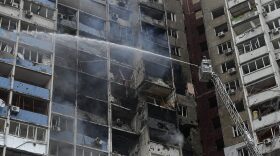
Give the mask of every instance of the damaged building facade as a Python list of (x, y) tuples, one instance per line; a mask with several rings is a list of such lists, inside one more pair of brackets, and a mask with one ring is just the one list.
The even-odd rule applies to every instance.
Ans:
[[(205, 29), (207, 37), (210, 57), (212, 60), (214, 69), (218, 73), (236, 106), (237, 110), (242, 117), (245, 123), (250, 130), (252, 134), (260, 152), (264, 155), (279, 155), (279, 58), (279, 15), (280, 1), (276, 0), (215, 0), (211, 1), (203, 0), (202, 5), (204, 15), (204, 22), (208, 23)], [(245, 156), (249, 154), (237, 130), (235, 125), (228, 123), (232, 123), (226, 110), (221, 104), (219, 108), (220, 119), (224, 141), (224, 151), (225, 155), (236, 155)]]
[(78, 1), (60, 0), (0, 0), (0, 138), (0, 154), (4, 156), (35, 156), (39, 155), (62, 156), (167, 156), (200, 155), (200, 143), (193, 86), (191, 80), (190, 68), (184, 63), (172, 60), (172, 58), (184, 61), (188, 61), (183, 13), (180, 1), (174, 0), (107, 0), (82, 0)]

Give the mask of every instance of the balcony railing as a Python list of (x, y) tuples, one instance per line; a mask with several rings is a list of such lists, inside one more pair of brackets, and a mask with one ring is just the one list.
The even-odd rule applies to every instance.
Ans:
[(28, 95), (40, 98), (47, 100), (49, 100), (49, 90), (47, 89), (36, 86), (21, 82), (17, 81), (15, 81), (14, 84), (14, 91)]

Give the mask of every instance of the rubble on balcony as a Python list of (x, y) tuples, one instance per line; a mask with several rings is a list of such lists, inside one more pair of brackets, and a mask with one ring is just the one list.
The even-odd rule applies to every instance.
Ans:
[[(106, 127), (94, 124), (89, 122), (78, 120), (77, 125), (78, 128), (79, 126), (77, 133), (77, 144), (102, 150), (103, 151), (107, 151), (108, 141), (108, 127)], [(93, 131), (88, 131), (91, 130)]]
[(152, 24), (157, 25), (163, 27), (165, 26), (165, 15), (163, 11), (158, 10), (148, 7), (144, 6), (140, 6), (141, 12), (141, 19), (146, 22)]
[(120, 107), (113, 106), (112, 109), (112, 123), (113, 127), (119, 129), (130, 132), (136, 132), (136, 123), (135, 112), (132, 112), (128, 110), (120, 108)]

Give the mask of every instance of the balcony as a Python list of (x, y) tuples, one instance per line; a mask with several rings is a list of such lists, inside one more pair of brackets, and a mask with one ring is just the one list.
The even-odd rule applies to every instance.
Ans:
[[(7, 135), (6, 138), (7, 142), (6, 143), (7, 148), (16, 149), (23, 151), (32, 153), (40, 155), (46, 155), (47, 153), (47, 144), (34, 141), (31, 140), (27, 138), (23, 138), (12, 135)], [(4, 146), (4, 139), (1, 139), (0, 141), (0, 145), (3, 146)], [(0, 137), (2, 138), (5, 136), (2, 134), (0, 134)]]
[(165, 26), (165, 20), (163, 19), (155, 19), (149, 16), (142, 14), (141, 17), (142, 21), (144, 21), (144, 22), (156, 25), (163, 27)]
[(94, 36), (98, 37), (99, 38), (105, 38), (105, 34), (104, 30), (99, 30), (89, 26), (85, 25), (81, 23), (79, 23), (79, 27), (81, 31), (82, 29), (82, 31)]
[(17, 34), (15, 33), (2, 28), (0, 28), (0, 38), (4, 38), (3, 39), (12, 41), (16, 42), (17, 38), (16, 40), (17, 37)]
[(17, 81), (15, 81), (14, 84), (14, 91), (31, 96), (39, 98), (46, 100), (49, 100), (49, 95), (50, 97), (49, 91), (48, 89), (36, 86), (21, 82)]
[(52, 69), (51, 66), (46, 64), (40, 63), (30, 62), (32, 61), (21, 59), (17, 59), (17, 65), (21, 66), (28, 69), (40, 72), (47, 74), (51, 74), (52, 73)]
[(267, 90), (262, 92), (248, 97), (249, 108), (250, 107), (256, 105), (260, 103), (268, 100), (271, 99), (275, 98), (279, 96), (279, 88), (272, 88), (274, 89)]
[(276, 112), (275, 112), (262, 117), (261, 117), (260, 121), (259, 119), (253, 120), (253, 124), (254, 130), (255, 131), (264, 127), (266, 127), (277, 123), (280, 122), (280, 111)]
[(248, 1), (246, 0), (228, 0), (228, 6), (230, 10), (232, 9), (236, 10), (236, 13), (239, 9), (240, 10), (246, 6), (248, 5)]
[(50, 134), (50, 138), (53, 140), (68, 142), (73, 142), (74, 138), (74, 133), (70, 131), (62, 131), (52, 130)]
[(263, 32), (261, 26), (257, 26), (256, 28), (252, 28), (248, 30), (247, 30), (244, 32), (236, 36), (236, 44), (243, 42), (250, 39), (254, 37), (262, 34)]
[(36, 125), (45, 126), (47, 127), (48, 125), (48, 116), (46, 115), (41, 114), (29, 111), (28, 111), (21, 109), (20, 109), (19, 113), (15, 114), (13, 114), (11, 115), (11, 119), (13, 119), (25, 122), (31, 123)]
[(241, 55), (239, 55), (240, 63), (241, 64), (251, 60), (255, 58), (257, 58), (264, 55), (268, 53), (267, 48), (268, 47), (265, 46), (261, 47), (257, 49), (255, 49), (249, 52), (245, 53), (244, 53)]
[(36, 47), (43, 50), (51, 52), (53, 49), (53, 45), (54, 47), (52, 40), (52, 36), (48, 34), (42, 33), (36, 33), (33, 35), (30, 33), (23, 33), (23, 32), (19, 34), (19, 42), (32, 47)]
[(268, 153), (272, 155), (278, 155), (279, 153), (280, 141), (280, 137), (276, 137), (278, 138), (273, 138), (272, 143), (273, 144), (267, 145), (263, 144), (265, 143), (258, 144), (258, 148), (259, 150), (260, 152), (261, 150), (262, 154), (266, 154)]
[(246, 75), (245, 74), (243, 78), (244, 80), (244, 84), (248, 84), (249, 83), (257, 80), (267, 76), (270, 75), (272, 75), (274, 73), (273, 68), (272, 66), (267, 66), (269, 67), (264, 67), (266, 68), (262, 69), (255, 71), (252, 73)]
[(18, 3), (15, 1), (12, 3), (11, 4), (7, 4), (7, 2), (6, 0), (6, 4), (3, 5), (3, 3), (1, 0), (0, 5), (0, 12), (3, 16), (4, 15), (15, 17), (19, 17), (20, 13), (19, 8), (19, 3)]
[(159, 3), (159, 1), (157, 2), (154, 0), (140, 0), (140, 3), (153, 8), (160, 10), (164, 10), (164, 8), (163, 3)]
[(250, 20), (252, 18), (256, 17), (258, 14), (258, 12), (254, 10), (249, 12), (248, 12), (244, 14), (240, 15), (236, 17), (232, 17), (232, 24), (233, 26), (245, 21)]
[(36, 2), (47, 7), (55, 9), (56, 5), (55, 1), (51, 0), (33, 0)]

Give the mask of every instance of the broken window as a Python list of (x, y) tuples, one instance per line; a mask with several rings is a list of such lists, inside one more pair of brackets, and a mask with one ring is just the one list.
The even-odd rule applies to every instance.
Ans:
[(214, 28), (216, 33), (216, 36), (220, 36), (219, 37), (224, 35), (224, 33), (228, 32), (228, 28), (227, 23), (223, 23), (225, 24), (222, 24)]
[[(78, 120), (77, 123), (77, 127), (79, 127), (77, 130), (77, 144), (86, 146), (91, 147), (97, 148), (102, 150), (107, 151), (107, 147), (108, 143), (107, 144), (108, 138), (108, 127), (103, 126), (80, 120)], [(88, 130), (93, 130), (91, 131)]]
[(271, 139), (278, 138), (280, 135), (280, 130), (279, 125), (273, 125), (273, 126), (260, 130), (256, 131), (256, 133), (259, 143), (263, 143), (266, 139)]
[(224, 7), (220, 7), (212, 11), (212, 15), (213, 19), (217, 18), (225, 14), (224, 9)]
[(277, 85), (275, 79), (274, 75), (270, 76), (269, 76), (265, 78), (263, 78), (260, 80), (258, 80), (247, 85), (246, 88), (247, 91), (249, 95), (253, 95), (259, 93), (276, 86)]
[(0, 52), (13, 54), (14, 53), (13, 48), (14, 50), (14, 44), (9, 43), (4, 41), (0, 41)]
[(126, 45), (132, 45), (134, 40), (134, 39), (131, 28), (123, 26), (119, 24), (114, 22), (110, 22), (110, 40), (113, 42)]
[(113, 119), (112, 123), (113, 127), (119, 128), (124, 130), (127, 131), (132, 131), (134, 132), (136, 130), (134, 124), (135, 126), (134, 119), (134, 115), (135, 115), (132, 111), (125, 109), (124, 109), (120, 107), (113, 106), (112, 109), (112, 119)]
[(228, 82), (227, 82), (224, 84), (227, 91), (229, 94), (229, 92), (237, 90), (239, 87), (239, 80), (236, 79), (236, 80)]
[(107, 71), (106, 73), (107, 67), (107, 61), (105, 58), (99, 57), (95, 55), (80, 51), (79, 50), (78, 57), (78, 67), (80, 72), (86, 73), (90, 75), (93, 75), (98, 77), (105, 78), (107, 77)]
[(56, 66), (55, 67), (54, 82), (54, 86), (53, 101), (56, 103), (63, 105), (72, 106), (73, 108), (75, 104), (76, 86), (76, 73), (71, 70)]
[(59, 115), (54, 115), (53, 113), (52, 118), (51, 127), (52, 131), (57, 132), (62, 132), (64, 131), (71, 132), (75, 131), (73, 129), (74, 120), (68, 117), (61, 116)]
[(235, 64), (234, 60), (229, 60), (231, 61), (224, 62), (221, 66), (222, 73), (224, 73), (228, 71), (228, 70), (236, 67)]
[(78, 74), (79, 80), (78, 79), (79, 83), (78, 81), (79, 86), (78, 90), (78, 94), (89, 97), (101, 100), (107, 100), (108, 97), (107, 92), (107, 80), (101, 79), (87, 75), (87, 74), (80, 73)]
[(135, 154), (134, 150), (139, 138), (138, 137), (137, 135), (130, 133), (125, 132), (115, 129), (113, 129), (112, 132), (112, 148), (113, 155), (120, 155), (124, 156), (135, 155)]
[(24, 10), (26, 15), (24, 16), (31, 19), (32, 15), (30, 17), (30, 12), (32, 12), (32, 13), (40, 16), (45, 18), (52, 19), (53, 19), (54, 14), (54, 10), (50, 8), (46, 7), (42, 5), (37, 4), (30, 1), (25, 1), (24, 4), (23, 10)]
[[(255, 106), (252, 106), (251, 111), (252, 109), (252, 113), (256, 111), (258, 112), (257, 116), (253, 118), (256, 119), (258, 118), (260, 121), (262, 118), (262, 117), (277, 111), (280, 109), (280, 100), (279, 102), (278, 98), (273, 98), (275, 99), (271, 99), (267, 101), (260, 103)], [(253, 115), (254, 117), (254, 114)]]
[(78, 117), (79, 117), (86, 120), (96, 122), (102, 124), (107, 124), (108, 108), (108, 104), (105, 102), (89, 98), (81, 96), (79, 96), (78, 99), (77, 104), (78, 110)]
[(143, 5), (140, 6), (140, 7), (142, 18), (146, 19), (147, 21), (148, 19), (147, 20), (148, 17), (151, 21), (153, 23), (157, 24), (164, 23), (164, 17), (165, 15), (163, 11), (154, 9), (150, 7), (147, 7)]
[(111, 47), (110, 52), (110, 57), (112, 61), (123, 64), (131, 66), (135, 63), (135, 55), (134, 51), (127, 49), (119, 48), (115, 47)]
[(239, 55), (241, 55), (245, 53), (248, 53), (252, 51), (262, 47), (266, 45), (263, 34), (262, 36), (259, 36), (244, 42), (237, 45), (238, 51), (239, 51)]
[(92, 38), (100, 38), (100, 39), (105, 37), (105, 30), (104, 32), (105, 26), (105, 22), (104, 20), (88, 14), (81, 12), (80, 11), (79, 21), (80, 31), (80, 35), (86, 37), (88, 36)]
[(110, 73), (110, 79), (117, 83), (122, 84), (128, 87), (132, 87), (134, 82), (133, 74), (133, 70), (124, 66), (113, 64), (111, 64)]
[(26, 48), (25, 46), (19, 46), (18, 51), (18, 58), (23, 60), (27, 60), (34, 63), (34, 64), (39, 65), (43, 65), (50, 66), (51, 64), (51, 54), (47, 52), (43, 51), (38, 51), (40, 50)]
[(222, 43), (217, 46), (218, 48), (218, 53), (221, 54), (227, 53), (228, 51), (232, 51), (233, 49), (232, 48), (231, 41), (227, 41), (227, 42)]
[(17, 22), (17, 20), (2, 16), (0, 16), (0, 27), (4, 29), (9, 31), (13, 31), (17, 29), (18, 20)]
[(244, 76), (246, 74), (248, 74), (258, 70), (266, 67), (270, 65), (270, 63), (269, 56), (267, 55), (265, 56), (264, 56), (260, 58), (254, 60), (244, 64), (242, 64), (242, 68)]

